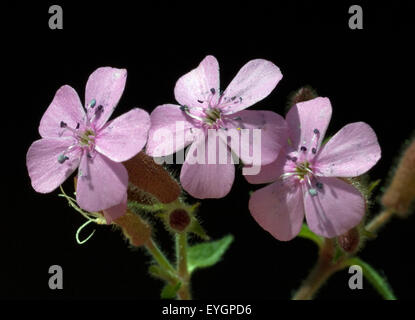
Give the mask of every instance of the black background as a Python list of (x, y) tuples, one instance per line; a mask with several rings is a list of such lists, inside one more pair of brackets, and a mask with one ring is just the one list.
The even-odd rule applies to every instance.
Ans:
[[(207, 54), (215, 55), (221, 67), (221, 88), (225, 88), (242, 65), (254, 58), (269, 59), (281, 68), (284, 78), (268, 97), (251, 108), (255, 110), (268, 109), (284, 115), (287, 97), (291, 91), (308, 84), (316, 88), (319, 94), (330, 98), (333, 106), (333, 116), (328, 133), (334, 133), (347, 123), (365, 120), (376, 132), (384, 155), (371, 172), (371, 178), (385, 181), (404, 140), (410, 136), (414, 128), (413, 97), (413, 24), (409, 5), (395, 1), (385, 5), (363, 4), (364, 30), (350, 30), (348, 26), (348, 9), (354, 2), (332, 4), (296, 3), (289, 5), (238, 2), (225, 5), (212, 2), (169, 4), (157, 1), (133, 6), (130, 2), (76, 4), (68, 1), (42, 4), (20, 4), (2, 8), (2, 35), (3, 67), (6, 71), (2, 110), (2, 170), (0, 278), (0, 299), (117, 299), (130, 298), (157, 299), (163, 284), (152, 278), (145, 271), (151, 260), (143, 250), (130, 250), (118, 232), (112, 232), (110, 227), (99, 227), (90, 241), (80, 247), (75, 240), (75, 231), (85, 220), (57, 196), (57, 191), (47, 195), (37, 194), (31, 187), (25, 164), (25, 155), (31, 143), (39, 138), (37, 130), (41, 118), (58, 88), (65, 84), (73, 85), (83, 101), (86, 79), (99, 66), (127, 67), (128, 73), (126, 88), (113, 117), (120, 115), (133, 107), (141, 107), (150, 112), (159, 104), (175, 102), (173, 88), (178, 78), (198, 65)], [(236, 239), (223, 261), (211, 268), (198, 271), (193, 276), (193, 294), (196, 299), (222, 298), (245, 299), (288, 299), (315, 262), (317, 251), (313, 243), (299, 238), (285, 244), (275, 239), (256, 224), (248, 210), (248, 192), (259, 187), (248, 184), (239, 171), (230, 194), (222, 199), (203, 201), (198, 214), (212, 239), (231, 233)], [(395, 219), (382, 231), (376, 240), (368, 243), (361, 257), (386, 274), (398, 298), (409, 299), (415, 284), (412, 238), (415, 221), (413, 216), (406, 221)], [(381, 299), (366, 281), (363, 290), (350, 291), (347, 284), (349, 276), (345, 270), (334, 276), (320, 292), (317, 299)], [(62, 265), (64, 273), (64, 290), (50, 290), (48, 286), (48, 267), (54, 264)], [(59, 3), (63, 9), (64, 30), (49, 30), (48, 25), (48, 7)], [(167, 251), (170, 245), (169, 237), (162, 230), (156, 235)], [(69, 191), (71, 182), (64, 184)]]

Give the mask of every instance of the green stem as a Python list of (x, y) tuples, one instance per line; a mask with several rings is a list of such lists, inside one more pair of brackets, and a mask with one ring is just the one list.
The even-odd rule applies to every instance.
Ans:
[(176, 242), (177, 264), (177, 273), (182, 283), (180, 288), (178, 291), (178, 298), (182, 300), (191, 300), (190, 287), (190, 275), (188, 270), (187, 253), (187, 246), (188, 248), (187, 239), (187, 233), (186, 232), (180, 233), (176, 236)]
[(177, 283), (178, 279), (177, 274), (176, 276), (176, 271), (162, 252), (152, 238), (150, 238), (150, 239), (145, 245), (148, 251), (153, 257), (159, 265), (160, 266), (162, 270), (166, 272), (166, 280), (172, 283), (172, 284)]
[(292, 300), (311, 300), (324, 283), (328, 280), (331, 275), (339, 270), (340, 261), (333, 263), (333, 259), (335, 251), (335, 247), (334, 240), (329, 239), (325, 239), (319, 252), (319, 257), (317, 263), (308, 276), (303, 282), (301, 286), (293, 296)]
[(361, 266), (363, 270), (363, 274), (381, 296), (386, 300), (397, 300), (397, 299), (388, 283), (377, 271), (364, 261), (357, 257), (352, 257), (344, 262), (344, 267), (353, 265), (357, 265)]

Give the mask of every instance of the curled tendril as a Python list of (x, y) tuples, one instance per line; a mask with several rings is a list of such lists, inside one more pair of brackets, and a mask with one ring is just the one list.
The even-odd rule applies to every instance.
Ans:
[(79, 235), (82, 230), (89, 224), (93, 222), (97, 224), (105, 224), (106, 222), (104, 217), (100, 214), (96, 212), (88, 212), (81, 209), (77, 204), (75, 199), (67, 195), (64, 191), (62, 187), (63, 186), (59, 186), (61, 191), (63, 193), (58, 196), (63, 197), (67, 199), (69, 205), (77, 211), (85, 218), (87, 219), (87, 221), (79, 227), (76, 233), (76, 239), (77, 243), (81, 245), (85, 243), (92, 237), (95, 232), (95, 230), (85, 239), (81, 241), (80, 239), (79, 241)]
[(79, 245), (81, 245), (85, 243), (92, 237), (96, 230), (94, 229), (90, 235), (85, 239), (83, 240), (79, 240), (79, 235), (82, 230), (89, 224), (95, 221), (91, 219), (91, 220), (86, 221), (84, 224), (79, 227), (76, 233), (76, 240)]

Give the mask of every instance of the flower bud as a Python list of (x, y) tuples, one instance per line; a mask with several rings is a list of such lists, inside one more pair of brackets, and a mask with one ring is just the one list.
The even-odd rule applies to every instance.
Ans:
[(407, 216), (410, 212), (415, 200), (415, 141), (414, 139), (404, 153), (395, 172), (391, 183), (381, 199), (382, 204), (387, 208), (391, 210), (400, 216), (403, 217)]
[[(178, 183), (170, 174), (166, 169), (154, 162), (153, 158), (147, 155), (143, 152), (140, 152), (133, 158), (123, 163), (128, 171), (129, 179), (130, 184), (145, 192), (137, 195), (140, 198), (144, 197), (145, 202), (152, 200), (146, 199), (144, 193), (152, 195), (163, 203), (169, 203), (175, 201), (181, 195), (181, 189)], [(129, 200), (133, 200), (132, 197), (134, 195), (129, 194)], [(147, 195), (147, 198), (151, 198), (151, 196)], [(135, 188), (128, 188), (133, 190)]]
[(151, 235), (151, 228), (149, 224), (145, 221), (137, 214), (131, 212), (131, 211), (127, 210), (126, 214), (120, 217), (113, 221), (113, 223), (121, 228), (123, 233), (128, 240), (131, 245), (137, 247), (144, 245), (150, 239)]
[(292, 107), (294, 105), (300, 102), (302, 102), (314, 99), (314, 98), (319, 97), (317, 93), (312, 87), (307, 85), (291, 93), (288, 99), (288, 103), (287, 107), (288, 109)]
[(358, 250), (360, 242), (360, 236), (359, 231), (357, 227), (351, 229), (347, 232), (339, 236), (337, 239), (338, 244), (340, 247), (344, 252), (353, 254), (354, 253)]

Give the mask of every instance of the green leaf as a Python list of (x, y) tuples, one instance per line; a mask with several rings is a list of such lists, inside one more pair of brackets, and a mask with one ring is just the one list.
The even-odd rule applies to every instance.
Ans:
[(299, 234), (298, 233), (298, 237), (300, 237), (311, 240), (314, 242), (320, 247), (323, 245), (324, 239), (321, 237), (312, 232), (306, 224), (303, 224)]
[(181, 282), (177, 282), (176, 284), (166, 284), (161, 293), (161, 298), (164, 299), (172, 299), (176, 298), (178, 290), (179, 290), (181, 286)]
[(202, 268), (209, 267), (219, 262), (221, 258), (228, 248), (234, 239), (232, 235), (227, 235), (221, 239), (214, 241), (202, 243), (192, 246), (188, 248), (188, 268), (190, 274), (197, 268)]
[(398, 300), (394, 294), (392, 289), (386, 279), (379, 274), (374, 268), (364, 261), (357, 257), (353, 257), (346, 261), (346, 265), (349, 266), (353, 265), (357, 265), (361, 266), (363, 270), (363, 274), (381, 296), (386, 300)]

